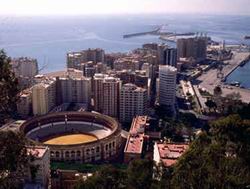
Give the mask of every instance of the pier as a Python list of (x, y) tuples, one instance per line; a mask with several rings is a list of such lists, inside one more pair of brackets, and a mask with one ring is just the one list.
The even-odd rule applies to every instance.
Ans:
[(156, 35), (160, 36), (159, 38), (166, 41), (170, 40), (172, 40), (168, 38), (170, 38), (180, 36), (193, 36), (196, 34), (192, 32), (182, 33), (180, 33), (166, 32), (161, 31), (163, 26), (161, 26), (154, 30), (145, 32), (141, 32), (129, 34), (123, 35), (123, 38), (128, 38), (140, 36), (147, 35)]
[(226, 66), (223, 68), (224, 76), (224, 80), (226, 80), (228, 76), (240, 66), (242, 66), (246, 64), (250, 59), (250, 53), (239, 53), (234, 55), (231, 60), (227, 61), (228, 62), (228, 66)]
[(152, 35), (157, 34), (160, 30), (161, 28), (160, 27), (152, 31), (145, 32), (141, 32), (129, 34), (123, 35), (123, 38), (128, 38), (140, 36), (147, 35)]

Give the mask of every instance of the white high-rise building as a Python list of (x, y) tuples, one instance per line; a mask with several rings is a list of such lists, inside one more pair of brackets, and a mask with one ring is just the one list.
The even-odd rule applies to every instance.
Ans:
[(160, 65), (159, 68), (159, 89), (158, 93), (159, 99), (159, 104), (164, 106), (168, 106), (169, 108), (173, 109), (174, 107), (176, 96), (176, 83), (177, 69), (174, 67), (166, 65)]
[(67, 53), (67, 67), (70, 68), (80, 69), (81, 68), (81, 64), (89, 61), (93, 61), (94, 65), (95, 64), (99, 62), (105, 63), (104, 62), (105, 53), (103, 49), (102, 49), (96, 48), (98, 49), (89, 49), (78, 52), (73, 52)]
[(36, 115), (42, 115), (48, 113), (56, 104), (56, 82), (53, 80), (48, 80), (41, 83), (37, 84), (32, 87), (32, 104), (33, 114)]
[(70, 102), (77, 103), (82, 103), (88, 105), (90, 104), (91, 98), (91, 80), (90, 78), (86, 78), (82, 76), (80, 77), (75, 77), (69, 76), (67, 77), (61, 77), (59, 78), (60, 86), (60, 91), (62, 103), (72, 103)]
[(166, 48), (165, 50), (164, 59), (165, 57), (164, 64), (167, 65), (175, 67), (177, 66), (177, 49), (175, 48)]
[(110, 77), (106, 77), (103, 82), (103, 114), (108, 115), (112, 117), (118, 117), (119, 99), (121, 86), (121, 82), (119, 78)]
[(119, 78), (109, 77), (108, 75), (102, 74), (95, 74), (93, 81), (94, 103), (94, 110), (113, 117), (118, 117), (119, 99), (120, 90), (121, 86), (121, 82)]
[(148, 63), (144, 63), (141, 68), (141, 70), (142, 70), (146, 71), (146, 75), (147, 77), (152, 79), (153, 77), (153, 65)]
[(11, 63), (12, 67), (13, 70), (17, 78), (18, 77), (26, 77), (33, 78), (34, 76), (38, 74), (38, 64), (36, 59), (29, 58), (25, 57), (20, 57), (22, 58), (13, 59)]
[(199, 36), (198, 37), (190, 38), (181, 38), (177, 40), (177, 47), (178, 59), (183, 58), (192, 58), (198, 62), (201, 62), (205, 60), (206, 59), (207, 51), (206, 53), (207, 47), (207, 37)]
[(119, 117), (121, 122), (128, 122), (132, 121), (133, 118), (138, 115), (145, 115), (147, 111), (147, 100), (148, 98), (147, 93), (147, 89), (141, 88), (136, 86), (136, 85), (129, 83), (122, 86), (120, 94), (120, 103), (119, 112), (120, 116)]
[(103, 81), (105, 77), (108, 77), (108, 75), (102, 74), (95, 74), (93, 78), (93, 88), (94, 104), (94, 110), (98, 112), (102, 112), (103, 108)]

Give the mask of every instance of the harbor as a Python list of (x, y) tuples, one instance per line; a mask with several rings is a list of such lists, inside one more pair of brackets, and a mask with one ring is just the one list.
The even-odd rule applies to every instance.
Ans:
[(206, 89), (209, 93), (213, 94), (214, 87), (217, 86), (221, 86), (222, 91), (222, 95), (225, 96), (234, 92), (238, 92), (241, 96), (242, 101), (248, 103), (250, 102), (250, 90), (234, 86), (229, 85), (225, 82), (227, 77), (235, 70), (244, 63), (245, 63), (250, 60), (250, 52), (241, 52), (233, 51), (233, 55), (231, 60), (227, 61), (224, 62), (224, 66), (222, 68), (221, 72), (224, 76), (223, 79), (217, 77), (218, 75), (218, 70), (214, 68), (209, 70), (205, 73), (204, 73), (199, 77), (196, 80), (202, 88)]

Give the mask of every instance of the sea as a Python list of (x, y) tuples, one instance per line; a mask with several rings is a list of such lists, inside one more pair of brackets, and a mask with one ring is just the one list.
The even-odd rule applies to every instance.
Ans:
[[(158, 36), (148, 35), (124, 39), (122, 35), (138, 32), (150, 31), (164, 24), (166, 31), (179, 33), (190, 32), (197, 32), (206, 34), (216, 41), (221, 42), (225, 40), (226, 44), (246, 44), (250, 45), (250, 40), (244, 40), (244, 35), (250, 35), (250, 16), (225, 15), (179, 14), (150, 14), (145, 15), (105, 15), (57, 16), (0, 16), (0, 49), (4, 49), (9, 56), (14, 57), (18, 57), (22, 56), (36, 58), (39, 64), (40, 72), (43, 73), (58, 71), (66, 68), (66, 52), (77, 51), (89, 48), (102, 48), (107, 52), (128, 52), (136, 48), (140, 48), (142, 44), (152, 42), (163, 43)], [(239, 67), (228, 77), (228, 81), (240, 81), (245, 88), (250, 88), (250, 62), (243, 67)], [(168, 42), (168, 45), (175, 46), (174, 43)]]

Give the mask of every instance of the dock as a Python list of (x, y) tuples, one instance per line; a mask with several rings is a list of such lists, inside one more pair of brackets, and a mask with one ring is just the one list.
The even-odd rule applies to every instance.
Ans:
[(235, 57), (233, 59), (229, 61), (229, 66), (227, 66), (223, 69), (224, 71), (224, 80), (226, 80), (228, 76), (240, 66), (244, 66), (250, 59), (250, 53), (245, 53), (240, 56), (235, 55)]
[(217, 76), (218, 70), (216, 69), (211, 69), (204, 73), (195, 80), (199, 83), (200, 87), (204, 88), (211, 94), (213, 94), (213, 91), (216, 86), (221, 86), (222, 90), (222, 95), (225, 96), (231, 93), (235, 92), (239, 92), (240, 96), (241, 94), (241, 99), (243, 102), (250, 103), (250, 90), (248, 89), (241, 89), (243, 88), (229, 86), (223, 82), (227, 77), (244, 62), (248, 61), (250, 58), (250, 52), (239, 52), (233, 51), (233, 56), (231, 60), (227, 61), (226, 60), (227, 64), (223, 66), (222, 73), (223, 71), (224, 77), (225, 78), (223, 81), (219, 78)]

